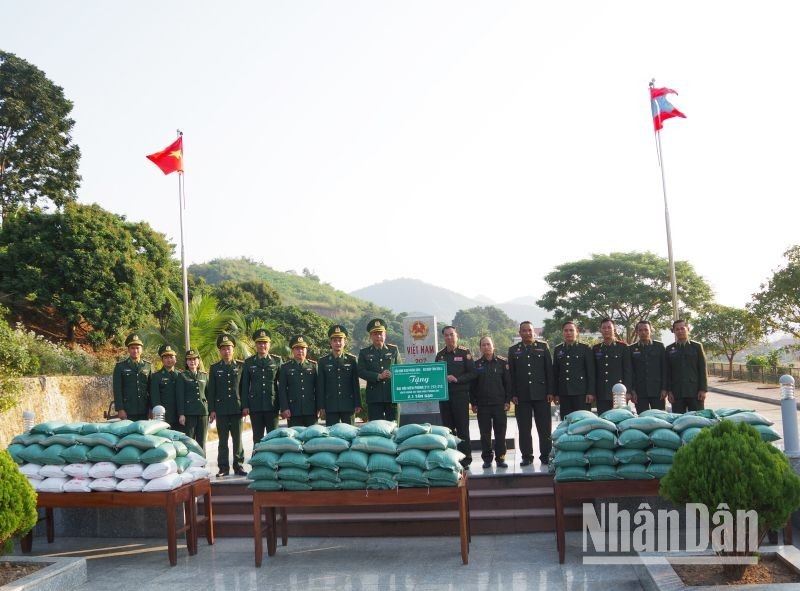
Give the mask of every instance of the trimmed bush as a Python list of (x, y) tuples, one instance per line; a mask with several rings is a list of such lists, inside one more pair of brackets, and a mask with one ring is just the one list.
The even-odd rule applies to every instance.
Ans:
[(19, 470), (16, 464), (5, 450), (0, 450), (0, 555), (7, 553), (11, 550), (13, 537), (22, 537), (35, 526), (37, 521), (36, 494), (26, 477)]

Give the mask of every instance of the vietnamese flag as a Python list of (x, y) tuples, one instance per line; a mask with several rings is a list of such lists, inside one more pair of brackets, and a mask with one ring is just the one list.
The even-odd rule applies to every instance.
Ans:
[(183, 173), (183, 162), (182, 135), (177, 140), (164, 149), (155, 153), (145, 156), (151, 161), (159, 167), (165, 175), (177, 171)]

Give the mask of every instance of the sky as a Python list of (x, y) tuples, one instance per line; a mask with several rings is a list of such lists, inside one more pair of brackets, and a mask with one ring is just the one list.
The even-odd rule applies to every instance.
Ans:
[(210, 2), (0, 0), (4, 23), (0, 47), (38, 66), (73, 100), (74, 138), (81, 150), (79, 203), (96, 203), (131, 220), (144, 220), (179, 245), (178, 175), (165, 176), (144, 156), (167, 146), (183, 130), (186, 200), (184, 223), (187, 263), (244, 256), (281, 270), (308, 268), (337, 288), (348, 292), (384, 280), (409, 277), (499, 302), (546, 292), (544, 276), (559, 264), (603, 253), (638, 250), (667, 256), (663, 196), (650, 111), (648, 82), (677, 90), (669, 100), (688, 117), (666, 121), (661, 135), (675, 259), (690, 261), (712, 287), (719, 303), (741, 307), (783, 261), (783, 252), (798, 240), (790, 221), (798, 219), (798, 118), (793, 115), (800, 82), (795, 69), (800, 43), (790, 2), (548, 2), (407, 0)]

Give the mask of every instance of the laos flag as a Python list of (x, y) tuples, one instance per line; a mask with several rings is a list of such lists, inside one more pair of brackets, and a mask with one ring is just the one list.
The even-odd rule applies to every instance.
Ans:
[(651, 105), (654, 127), (655, 132), (661, 130), (663, 126), (663, 121), (673, 117), (680, 117), (685, 118), (686, 116), (672, 105), (666, 98), (666, 94), (677, 94), (677, 92), (668, 88), (653, 88), (652, 85), (650, 89), (651, 99)]

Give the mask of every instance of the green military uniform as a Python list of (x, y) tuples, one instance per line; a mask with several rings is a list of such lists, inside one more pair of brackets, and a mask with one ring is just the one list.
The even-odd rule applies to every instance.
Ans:
[(512, 385), (508, 361), (505, 357), (494, 355), (489, 360), (482, 357), (475, 361), (476, 379), (470, 392), (470, 401), (473, 406), (477, 406), (477, 419), (480, 433), (481, 449), (481, 455), (485, 465), (490, 464), (493, 458), (491, 442), (493, 430), (495, 439), (494, 454), (499, 467), (503, 467), (506, 453), (506, 440), (507, 418), (505, 405), (511, 403), (512, 391)]
[[(368, 407), (368, 420), (376, 420), (380, 419), (393, 421), (397, 419), (397, 407), (392, 402), (391, 379), (383, 380), (378, 379), (379, 374), (393, 365), (402, 363), (398, 348), (394, 345), (388, 345), (384, 344), (380, 349), (372, 345), (360, 350), (358, 358), (358, 376), (367, 382), (366, 389), (366, 400)], [(386, 323), (380, 319), (373, 319), (368, 324), (367, 328), (368, 332), (381, 331), (386, 332)]]
[[(187, 369), (179, 374), (177, 381), (176, 399), (178, 416), (184, 416), (185, 422), (183, 429), (186, 434), (194, 439), (205, 451), (208, 423), (208, 405), (206, 397), (206, 390), (208, 382), (208, 374), (202, 371), (192, 372)], [(188, 350), (185, 358), (200, 358), (195, 350)]]
[[(218, 466), (220, 474), (229, 472), (230, 466), (229, 461), (228, 436), (232, 439), (233, 451), (233, 468), (236, 473), (244, 472), (242, 465), (244, 461), (244, 452), (242, 444), (242, 409), (239, 391), (242, 367), (242, 361), (232, 360), (229, 364), (221, 360), (210, 367), (208, 385), (206, 390), (209, 412), (216, 414), (217, 428), (219, 437), (218, 458)], [(218, 348), (226, 345), (235, 346), (235, 340), (230, 335), (221, 335), (217, 340)]]
[[(126, 411), (129, 420), (144, 420), (148, 419), (149, 397), (149, 384), (152, 371), (152, 364), (148, 361), (135, 362), (130, 358), (117, 363), (114, 368), (112, 376), (112, 386), (116, 411)], [(126, 339), (125, 343), (126, 347), (133, 345), (143, 345), (137, 334), (131, 334)]]
[(698, 400), (698, 393), (708, 391), (705, 353), (701, 343), (691, 340), (684, 343), (674, 343), (666, 346), (666, 390), (673, 394), (672, 412), (683, 413), (689, 410), (704, 410), (704, 401)]
[[(169, 423), (171, 428), (175, 430), (183, 430), (178, 421), (177, 403), (176, 399), (177, 387), (180, 372), (174, 368), (170, 369), (163, 367), (159, 370), (151, 374), (150, 383), (150, 399), (153, 407), (160, 405), (165, 408), (164, 420)], [(167, 355), (175, 355), (174, 351), (170, 345), (162, 345), (159, 349), (159, 354), (162, 358)]]
[(520, 451), (524, 462), (530, 463), (533, 459), (532, 424), (535, 421), (539, 443), (541, 463), (547, 464), (552, 447), (551, 436), (551, 423), (550, 404), (547, 400), (548, 396), (555, 395), (555, 388), (552, 365), (552, 358), (547, 342), (535, 340), (530, 344), (519, 342), (509, 349), (508, 358), (510, 374), (512, 379), (513, 395), (518, 400), (515, 410), (520, 442)]
[(595, 358), (596, 374), (596, 400), (597, 410), (600, 415), (613, 407), (612, 387), (618, 383), (624, 384), (627, 390), (631, 390), (632, 376), (631, 353), (627, 345), (621, 341), (615, 341), (609, 345), (602, 342), (594, 345), (592, 349)]
[[(252, 428), (254, 445), (260, 441), (265, 434), (277, 428), (278, 424), (277, 391), (277, 381), (282, 360), (279, 356), (268, 354), (262, 358), (257, 354), (246, 359), (243, 366), (241, 382), (241, 398), (243, 408), (249, 412)], [(253, 338), (255, 342), (271, 342), (271, 334), (262, 328), (255, 331)]]
[[(317, 365), (312, 361), (306, 360), (302, 362), (292, 359), (280, 366), (278, 384), (278, 395), (281, 412), (290, 411), (291, 415), (288, 420), (289, 426), (309, 426), (317, 423), (318, 413), (320, 409), (316, 396), (317, 374)], [(294, 348), (299, 346), (308, 348), (305, 338), (298, 335), (291, 340), (290, 347)]]
[[(357, 359), (354, 355), (344, 351), (339, 357), (332, 352), (319, 360), (317, 367), (318, 374), (317, 397), (320, 408), (325, 411), (326, 424), (330, 426), (341, 421), (352, 425), (354, 421), (354, 413), (356, 408), (360, 408), (361, 404)], [(333, 325), (328, 332), (329, 339), (335, 337), (347, 338), (347, 330), (340, 325)]]
[(634, 343), (630, 347), (632, 366), (632, 374), (631, 393), (636, 395), (636, 409), (639, 414), (651, 408), (665, 410), (665, 400), (661, 398), (661, 392), (666, 389), (666, 369), (665, 348), (662, 342), (653, 340), (648, 343), (640, 342)]
[(469, 349), (458, 345), (452, 350), (448, 350), (446, 346), (436, 354), (435, 362), (445, 362), (447, 366), (447, 375), (452, 375), (458, 380), (453, 383), (447, 382), (448, 400), (439, 403), (441, 420), (443, 425), (450, 428), (461, 441), (458, 445), (458, 449), (466, 456), (462, 463), (465, 467), (470, 465), (472, 459), (469, 429), (469, 404), (470, 388), (476, 377), (475, 364)]
[(576, 342), (572, 344), (562, 343), (556, 346), (553, 352), (553, 368), (556, 390), (556, 395), (559, 399), (561, 417), (565, 417), (572, 412), (578, 410), (588, 410), (590, 406), (586, 401), (586, 396), (595, 394), (595, 364), (591, 348), (585, 343)]

